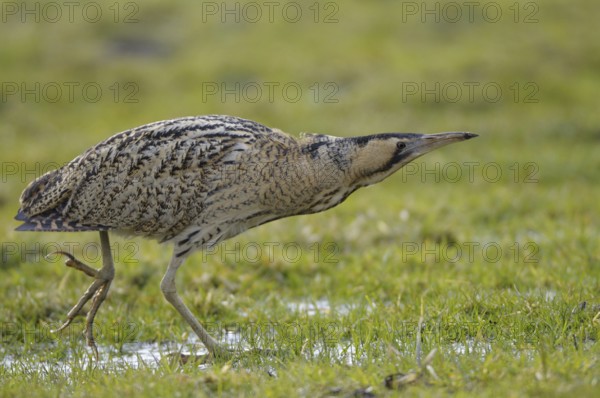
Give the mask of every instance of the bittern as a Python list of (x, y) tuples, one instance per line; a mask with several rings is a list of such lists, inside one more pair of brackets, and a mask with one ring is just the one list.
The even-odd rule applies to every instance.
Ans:
[(94, 318), (109, 290), (114, 274), (108, 231), (157, 239), (161, 242), (171, 242), (175, 249), (160, 285), (162, 293), (194, 330), (211, 355), (228, 357), (229, 351), (209, 335), (178, 295), (175, 282), (176, 272), (192, 252), (212, 247), (249, 229), (283, 217), (321, 212), (339, 204), (359, 188), (380, 182), (414, 159), (442, 146), (476, 137), (468, 132), (451, 132), (427, 135), (410, 133), (388, 133), (344, 138), (318, 134), (304, 134), (297, 138), (252, 121), (230, 116), (210, 115), (159, 121), (119, 133), (94, 146), (67, 164), (36, 179), (22, 193), (17, 220), (23, 221), (18, 231), (99, 231), (103, 266), (97, 270), (79, 261), (71, 253), (59, 252), (68, 257), (66, 264), (94, 278), (93, 283), (67, 315), (66, 321), (58, 330), (65, 329), (91, 299), (91, 307), (87, 314), (85, 332), (87, 343), (98, 357), (93, 331)]

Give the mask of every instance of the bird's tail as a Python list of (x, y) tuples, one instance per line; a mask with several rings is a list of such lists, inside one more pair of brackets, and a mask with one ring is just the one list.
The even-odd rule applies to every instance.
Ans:
[(60, 213), (55, 210), (50, 211), (42, 214), (29, 217), (20, 208), (14, 219), (24, 222), (16, 228), (16, 231), (54, 231), (58, 232), (91, 231), (105, 231), (110, 229), (109, 227), (101, 225), (84, 225), (75, 221), (64, 221)]

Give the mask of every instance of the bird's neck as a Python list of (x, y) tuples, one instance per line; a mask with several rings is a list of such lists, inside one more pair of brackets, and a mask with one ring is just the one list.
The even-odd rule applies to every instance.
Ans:
[(358, 188), (354, 183), (350, 173), (351, 167), (351, 160), (349, 156), (352, 152), (353, 143), (351, 139), (325, 136), (315, 136), (313, 140), (304, 143), (299, 147), (305, 164), (310, 165), (309, 185), (312, 189), (310, 191), (310, 199), (305, 203), (310, 203), (302, 210), (302, 214), (321, 212), (333, 207), (344, 201), (348, 196)]

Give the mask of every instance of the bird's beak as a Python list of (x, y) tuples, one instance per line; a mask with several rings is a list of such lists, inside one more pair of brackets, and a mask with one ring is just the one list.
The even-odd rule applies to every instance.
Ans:
[(446, 132), (444, 133), (432, 134), (420, 136), (407, 146), (407, 150), (411, 153), (412, 157), (417, 157), (423, 155), (436, 149), (453, 143), (470, 139), (479, 136), (476, 134), (465, 132)]

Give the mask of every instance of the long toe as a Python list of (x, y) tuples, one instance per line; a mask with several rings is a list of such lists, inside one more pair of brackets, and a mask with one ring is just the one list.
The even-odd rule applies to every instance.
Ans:
[(97, 360), (98, 358), (98, 352), (94, 337), (93, 328), (95, 317), (101, 305), (104, 301), (109, 291), (112, 280), (108, 280), (98, 289), (94, 296), (92, 301), (90, 310), (87, 315), (86, 320), (85, 336), (87, 343), (93, 350)]
[(71, 254), (67, 252), (61, 251), (58, 251), (50, 253), (45, 257), (47, 258), (52, 255), (62, 255), (67, 257), (67, 260), (65, 260), (65, 266), (84, 272), (88, 276), (96, 278), (98, 274), (98, 270), (95, 269), (87, 265), (76, 258)]

